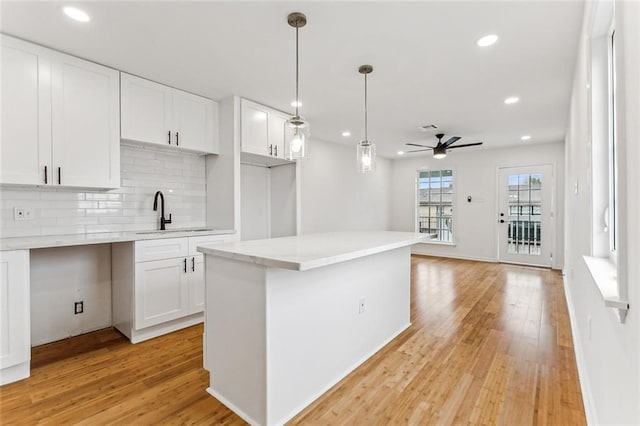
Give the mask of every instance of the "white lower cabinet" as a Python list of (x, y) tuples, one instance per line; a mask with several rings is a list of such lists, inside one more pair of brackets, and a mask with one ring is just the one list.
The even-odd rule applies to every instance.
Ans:
[(203, 318), (205, 294), (204, 256), (196, 251), (198, 245), (228, 242), (236, 239), (235, 234), (196, 237), (169, 238), (112, 244), (112, 283), (113, 325), (135, 343), (202, 322)]
[(30, 371), (30, 303), (29, 299), (30, 291), (29, 278), (30, 264), (29, 250), (0, 251), (0, 386), (9, 383), (29, 377)]
[(178, 258), (136, 263), (135, 270), (135, 328), (140, 329), (173, 320), (189, 314), (189, 279), (186, 265), (188, 257)]

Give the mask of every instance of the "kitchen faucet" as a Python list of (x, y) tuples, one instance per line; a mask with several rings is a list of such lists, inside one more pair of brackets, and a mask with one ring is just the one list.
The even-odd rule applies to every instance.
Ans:
[(169, 218), (165, 220), (165, 210), (164, 197), (162, 192), (161, 191), (157, 191), (154, 198), (153, 210), (157, 212), (157, 206), (158, 196), (160, 196), (161, 200), (161, 209), (160, 226), (160, 230), (166, 230), (166, 226), (164, 225), (172, 223), (171, 214), (169, 214)]

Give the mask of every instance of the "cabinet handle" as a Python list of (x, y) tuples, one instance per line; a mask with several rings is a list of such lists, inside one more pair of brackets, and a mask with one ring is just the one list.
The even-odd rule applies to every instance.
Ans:
[(185, 258), (183, 259), (184, 265), (184, 272), (187, 273), (187, 259)]
[(274, 155), (277, 157), (278, 156), (277, 145), (274, 147)]
[(192, 271), (195, 272), (195, 257), (192, 257)]
[(168, 131), (168, 143), (170, 146), (171, 142), (171, 131)]
[(179, 132), (176, 132), (176, 146), (179, 146)]
[(269, 155), (273, 155), (273, 145), (269, 145)]
[(61, 182), (61, 167), (58, 167), (58, 183), (60, 186)]
[(45, 164), (44, 169), (44, 183), (47, 184), (48, 184), (48, 168)]

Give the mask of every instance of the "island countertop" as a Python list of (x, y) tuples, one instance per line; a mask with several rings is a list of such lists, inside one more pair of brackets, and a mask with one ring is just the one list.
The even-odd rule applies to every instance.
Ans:
[(379, 253), (411, 245), (428, 240), (428, 236), (410, 232), (374, 231), (358, 231), (356, 232), (336, 232), (312, 234), (297, 236), (235, 242), (216, 245), (202, 245), (197, 247), (198, 251), (209, 255), (267, 266), (293, 270), (304, 271)]

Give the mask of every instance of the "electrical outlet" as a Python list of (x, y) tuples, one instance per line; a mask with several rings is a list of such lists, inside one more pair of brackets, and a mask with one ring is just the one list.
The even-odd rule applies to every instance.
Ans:
[(359, 298), (359, 314), (363, 314), (365, 312), (366, 302), (366, 298), (363, 296)]
[(25, 208), (18, 207), (14, 208), (14, 220), (32, 220), (33, 218), (33, 210), (30, 208)]
[(82, 314), (84, 310), (83, 307), (83, 301), (79, 301), (81, 302), (75, 302), (74, 305), (74, 313), (75, 315), (80, 314)]

